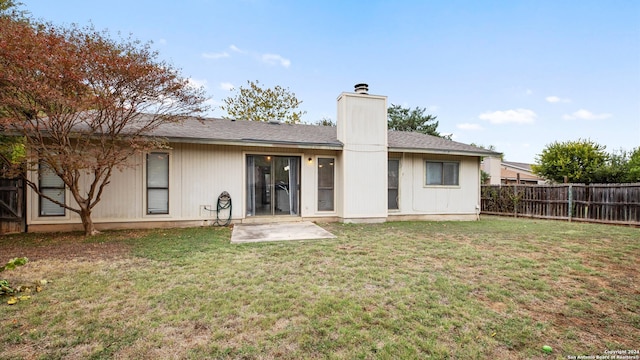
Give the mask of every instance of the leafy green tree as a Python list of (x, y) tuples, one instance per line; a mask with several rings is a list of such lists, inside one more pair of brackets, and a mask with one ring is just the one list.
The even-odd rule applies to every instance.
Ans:
[(604, 183), (627, 183), (640, 182), (640, 148), (637, 148), (630, 152), (623, 149), (613, 152), (609, 154), (605, 163), (596, 173), (596, 178), (593, 182)]
[(4, 177), (11, 178), (16, 177), (15, 170), (17, 167), (19, 172), (23, 172), (22, 166), (26, 158), (26, 152), (25, 141), (24, 137), (0, 135), (0, 177)]
[(224, 105), (219, 106), (229, 115), (224, 118), (230, 118), (238, 120), (247, 120), (267, 122), (271, 120), (280, 120), (290, 124), (295, 124), (301, 122), (301, 117), (307, 111), (295, 111), (303, 101), (298, 100), (295, 95), (286, 88), (279, 86), (272, 88), (262, 88), (258, 80), (254, 81), (247, 81), (248, 87), (242, 87), (232, 90), (237, 92), (235, 96), (228, 97), (223, 100)]
[(640, 182), (640, 146), (632, 152), (629, 158), (628, 165), (627, 169), (628, 169), (627, 175), (624, 182)]
[(491, 177), (489, 173), (484, 171), (485, 170), (481, 170), (481, 174), (480, 181), (481, 184), (489, 184)]
[(323, 118), (315, 122), (314, 125), (322, 126), (326, 126), (335, 127), (336, 125), (337, 124), (330, 119), (331, 118), (324, 117)]
[(388, 109), (388, 128), (391, 130), (417, 132), (450, 139), (452, 135), (441, 135), (437, 130), (439, 123), (436, 119), (438, 117), (429, 114), (425, 114), (426, 108), (415, 107), (415, 109), (405, 108), (399, 105), (392, 104)]
[(595, 173), (594, 183), (622, 183), (627, 182), (627, 179), (629, 171), (629, 153), (622, 149), (608, 154), (605, 162)]
[[(494, 145), (490, 145), (486, 146), (481, 144), (476, 144), (472, 142), (470, 145), (478, 147), (486, 150), (495, 151), (497, 152), (496, 146)], [(500, 156), (500, 160), (503, 161), (504, 161), (504, 153), (501, 153)]]
[(590, 140), (584, 140), (580, 139), (576, 141), (555, 142), (548, 145), (536, 158), (537, 164), (533, 165), (532, 169), (535, 174), (552, 182), (563, 183), (565, 176), (570, 183), (592, 183), (598, 180), (598, 173), (602, 167), (606, 164), (608, 157), (604, 147)]

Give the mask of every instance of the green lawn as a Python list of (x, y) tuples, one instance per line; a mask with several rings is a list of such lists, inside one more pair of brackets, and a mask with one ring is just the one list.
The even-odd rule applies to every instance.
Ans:
[[(24, 234), (0, 237), (0, 261), (23, 255), (33, 258), (27, 265), (0, 274), (14, 285), (48, 279), (42, 291), (15, 305), (0, 304), (0, 358), (129, 358), (133, 359), (186, 358), (272, 359), (276, 358), (383, 359), (440, 358), (463, 359), (565, 359), (570, 355), (604, 355), (606, 350), (638, 350), (640, 342), (640, 229), (589, 224), (488, 217), (476, 222), (398, 222), (374, 225), (320, 224), (339, 238), (328, 240), (230, 245), (230, 229), (206, 228), (107, 232), (88, 240), (77, 234)], [(541, 350), (544, 344), (554, 348), (550, 356)]]

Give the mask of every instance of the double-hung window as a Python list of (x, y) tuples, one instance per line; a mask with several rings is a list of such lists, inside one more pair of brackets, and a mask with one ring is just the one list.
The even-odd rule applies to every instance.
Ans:
[(147, 214), (169, 214), (169, 153), (153, 152), (147, 155)]
[[(65, 185), (62, 179), (45, 163), (39, 163), (39, 182), (38, 186), (41, 193), (49, 198), (40, 195), (39, 200), (39, 216), (65, 216), (65, 208), (57, 203), (65, 204)], [(56, 200), (58, 203), (52, 201), (47, 198)]]
[(440, 185), (459, 186), (459, 162), (437, 161), (426, 161), (426, 185)]
[(318, 158), (318, 211), (334, 211), (334, 196), (335, 160), (332, 158)]
[(398, 203), (399, 187), (399, 159), (388, 159), (388, 210), (395, 210), (399, 209)]

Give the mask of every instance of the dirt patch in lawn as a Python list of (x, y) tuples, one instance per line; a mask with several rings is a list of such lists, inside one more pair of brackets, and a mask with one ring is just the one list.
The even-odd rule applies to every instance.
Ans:
[(142, 236), (140, 231), (134, 232), (119, 232), (116, 237), (100, 239), (88, 238), (78, 234), (52, 234), (34, 235), (26, 239), (22, 238), (16, 242), (15, 237), (9, 236), (0, 239), (0, 246), (3, 250), (0, 254), (0, 265), (16, 257), (27, 257), (30, 262), (41, 260), (83, 260), (90, 261), (120, 258), (130, 253), (131, 245), (122, 240)]

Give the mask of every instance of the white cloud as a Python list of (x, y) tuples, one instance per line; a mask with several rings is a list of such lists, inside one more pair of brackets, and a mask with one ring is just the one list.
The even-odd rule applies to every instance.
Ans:
[(247, 52), (240, 49), (236, 46), (232, 44), (232, 45), (229, 46), (229, 47), (232, 51), (244, 54)]
[(563, 119), (568, 120), (580, 119), (581, 120), (597, 120), (609, 118), (613, 115), (608, 113), (595, 114), (589, 111), (584, 109), (581, 109), (577, 111), (569, 115), (565, 115), (564, 114)]
[[(291, 64), (290, 60), (278, 54), (266, 53), (262, 54), (254, 51), (240, 49), (235, 45), (231, 44), (229, 47), (230, 51), (236, 53), (250, 56), (262, 62), (266, 63), (270, 65), (279, 65), (287, 69)], [(217, 59), (221, 58), (230, 57), (231, 55), (228, 51), (217, 53), (206, 53), (202, 54), (203, 57), (211, 59)]]
[(535, 122), (537, 115), (534, 111), (527, 109), (509, 109), (511, 110), (489, 112), (483, 113), (479, 115), (479, 119), (486, 120), (493, 124), (505, 124), (509, 123), (526, 124), (531, 124)]
[(267, 63), (271, 65), (275, 65), (279, 63), (283, 67), (287, 68), (289, 67), (291, 63), (289, 59), (284, 58), (281, 56), (277, 54), (263, 54), (261, 57), (262, 61)]
[(206, 89), (207, 87), (207, 80), (203, 80), (191, 78), (189, 78), (188, 81), (189, 85), (195, 88), (199, 88), (202, 87)]
[(227, 91), (231, 91), (234, 87), (235, 86), (231, 83), (227, 82), (223, 82), (219, 84), (220, 89)]
[(483, 129), (481, 125), (473, 123), (462, 123), (456, 125), (457, 128), (463, 130), (475, 131), (476, 130), (481, 130)]
[(526, 92), (525, 90), (526, 95), (532, 95), (533, 93), (534, 92), (530, 89), (526, 89)]
[(571, 100), (567, 98), (562, 98), (555, 96), (549, 96), (545, 98), (546, 101), (550, 103), (567, 103), (571, 102)]
[(230, 57), (230, 54), (225, 51), (226, 52), (214, 53), (203, 53), (202, 56), (203, 58), (212, 59), (218, 59)]

